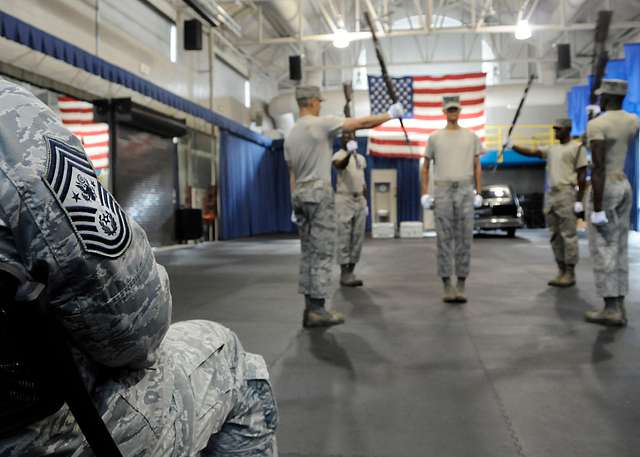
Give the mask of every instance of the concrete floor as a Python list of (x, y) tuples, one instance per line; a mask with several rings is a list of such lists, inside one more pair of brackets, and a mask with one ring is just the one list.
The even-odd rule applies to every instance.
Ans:
[(630, 325), (624, 330), (610, 330), (584, 323), (581, 314), (591, 304), (601, 305), (595, 294), (586, 240), (580, 240), (583, 259), (578, 268), (578, 287), (564, 290), (548, 288), (546, 282), (555, 272), (545, 231), (522, 231), (515, 240), (492, 235), (475, 238), (466, 306), (441, 303), (441, 286), (436, 274), (436, 240), (367, 240), (359, 273), (365, 281), (365, 288), (335, 290), (334, 306), (347, 315), (347, 324), (326, 331), (301, 329), (302, 300), (296, 293), (299, 242), (287, 239), (264, 239), (201, 245), (157, 254), (159, 261), (169, 269), (174, 296), (174, 320), (201, 318), (219, 321), (237, 331), (247, 350), (263, 354), (269, 365), (280, 409), (279, 445), (281, 457), (502, 457), (599, 457), (640, 456), (640, 237), (633, 236), (630, 250), (632, 289), (628, 306)]

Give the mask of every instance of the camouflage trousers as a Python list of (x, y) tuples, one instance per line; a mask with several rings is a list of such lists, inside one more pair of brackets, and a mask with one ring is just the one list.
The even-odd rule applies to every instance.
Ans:
[(333, 190), (329, 184), (318, 181), (299, 184), (292, 196), (292, 203), (298, 226), (301, 242), (301, 254), (298, 293), (316, 298), (325, 298), (329, 296), (332, 278), (332, 271), (335, 252), (336, 225), (335, 216), (335, 204)]
[[(171, 326), (159, 349), (157, 363), (148, 369), (132, 372), (98, 385), (94, 395), (99, 412), (124, 456), (147, 457), (276, 456), (275, 430), (278, 422), (278, 415), (264, 360), (259, 356), (245, 352), (235, 334), (221, 325), (206, 321), (185, 321)], [(47, 455), (85, 457), (93, 455), (66, 405), (55, 414), (31, 426), (21, 434), (0, 441), (0, 457), (37, 457)]]
[(474, 224), (474, 208), (473, 204), (474, 194), (471, 180), (466, 181), (436, 181), (434, 188), (434, 206), (435, 224), (437, 235), (438, 271), (439, 277), (451, 277), (453, 270), (458, 277), (467, 277), (470, 269), (470, 258)]
[(550, 241), (555, 258), (557, 263), (563, 263), (571, 265), (576, 265), (579, 257), (578, 238), (577, 234), (576, 217), (574, 210), (574, 205), (576, 196), (576, 192), (573, 186), (568, 185), (551, 189), (546, 196), (545, 212), (547, 223), (550, 233)]
[(350, 195), (336, 194), (336, 201), (337, 233), (338, 242), (337, 259), (338, 264), (342, 265), (351, 263), (355, 264), (359, 262), (365, 235), (367, 213), (367, 201), (364, 196), (354, 197)]
[[(632, 193), (630, 184), (624, 175), (606, 176), (603, 198), (603, 209), (606, 213), (608, 223), (598, 226), (589, 223), (589, 238), (590, 252), (593, 260), (595, 281), (597, 293), (602, 297), (615, 297), (627, 295), (629, 278), (628, 239), (630, 227), (630, 212), (632, 205)], [(588, 207), (589, 214), (593, 209), (593, 197), (590, 193)]]

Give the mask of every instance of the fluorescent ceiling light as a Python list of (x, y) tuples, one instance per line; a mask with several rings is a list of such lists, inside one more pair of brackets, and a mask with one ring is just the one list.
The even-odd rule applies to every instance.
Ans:
[(515, 38), (519, 40), (526, 40), (532, 37), (532, 33), (531, 28), (527, 19), (525, 19), (520, 16), (516, 25)]
[(338, 29), (334, 34), (333, 46), (340, 49), (348, 47), (350, 43), (350, 39), (348, 33), (345, 29)]
[(177, 32), (176, 25), (172, 24), (170, 28), (170, 60), (173, 64), (177, 62)]

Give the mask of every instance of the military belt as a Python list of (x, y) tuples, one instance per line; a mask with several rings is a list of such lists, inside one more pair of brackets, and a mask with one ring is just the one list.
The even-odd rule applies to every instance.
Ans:
[(473, 178), (462, 178), (464, 179), (456, 180), (435, 180), (434, 183), (437, 186), (448, 186), (454, 188), (461, 187), (467, 185), (472, 185), (473, 183)]
[(363, 193), (361, 192), (353, 192), (355, 193), (347, 192), (335, 192), (338, 194), (336, 195), (347, 196), (354, 198), (358, 198), (363, 196)]

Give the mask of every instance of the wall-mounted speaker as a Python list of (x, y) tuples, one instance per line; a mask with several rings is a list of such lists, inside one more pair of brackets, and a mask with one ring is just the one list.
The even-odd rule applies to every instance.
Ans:
[(302, 70), (301, 55), (294, 55), (289, 57), (289, 77), (291, 80), (300, 81), (302, 80)]
[(566, 70), (571, 68), (571, 52), (569, 44), (557, 44), (556, 49), (557, 47), (557, 67), (559, 71)]
[(203, 33), (202, 32), (202, 23), (196, 19), (193, 19), (184, 21), (184, 50), (202, 50)]

